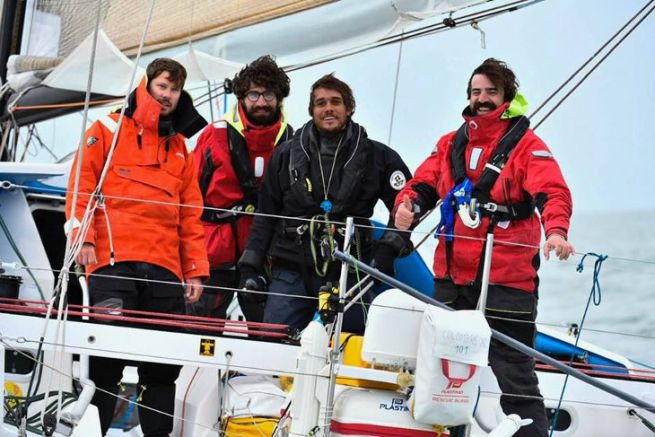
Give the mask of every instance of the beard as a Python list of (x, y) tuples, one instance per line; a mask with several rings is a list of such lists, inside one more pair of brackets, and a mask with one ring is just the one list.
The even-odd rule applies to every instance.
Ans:
[(275, 108), (269, 105), (264, 106), (254, 107), (250, 110), (244, 108), (249, 121), (255, 125), (265, 126), (269, 126), (273, 124), (278, 120), (280, 113), (279, 108)]

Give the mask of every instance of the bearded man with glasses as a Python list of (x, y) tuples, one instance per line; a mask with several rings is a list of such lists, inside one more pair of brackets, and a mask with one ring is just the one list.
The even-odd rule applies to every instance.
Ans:
[[(239, 275), (235, 267), (247, 241), (258, 201), (258, 191), (274, 147), (292, 137), (293, 129), (287, 122), (282, 106), (284, 98), (288, 96), (290, 88), (290, 79), (269, 55), (257, 59), (242, 69), (232, 80), (233, 90), (238, 100), (222, 120), (208, 126), (200, 136), (194, 154), (205, 209), (202, 216), (211, 274), (204, 299), (195, 306), (196, 312), (202, 315), (224, 318), (233, 296), (233, 289), (237, 288)], [(262, 321), (265, 295), (244, 292), (238, 294), (238, 301), (245, 317), (250, 321)]]

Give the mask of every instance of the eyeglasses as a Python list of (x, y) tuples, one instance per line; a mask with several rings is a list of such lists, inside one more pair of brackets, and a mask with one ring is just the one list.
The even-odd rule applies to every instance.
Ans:
[(254, 102), (258, 101), (261, 95), (263, 97), (266, 102), (270, 102), (274, 100), (276, 97), (276, 93), (270, 90), (265, 90), (264, 92), (260, 92), (253, 90), (246, 92), (246, 97), (249, 101)]

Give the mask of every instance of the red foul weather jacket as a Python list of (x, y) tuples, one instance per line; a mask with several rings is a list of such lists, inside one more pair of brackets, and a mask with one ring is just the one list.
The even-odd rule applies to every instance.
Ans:
[[(206, 123), (195, 111), (187, 94), (182, 92), (168, 135), (160, 135), (160, 106), (147, 90), (146, 77), (132, 94), (118, 136), (116, 147), (102, 189), (105, 200), (106, 216), (101, 207), (96, 209), (84, 241), (95, 245), (97, 265), (87, 266), (87, 274), (111, 263), (112, 248), (115, 262), (128, 261), (148, 262), (166, 268), (182, 279), (208, 276), (209, 270), (201, 225), (202, 199), (198, 185), (192, 156), (187, 152), (184, 136), (176, 131), (191, 135)], [(118, 125), (119, 113), (113, 113), (102, 117), (90, 126), (85, 135), (78, 195), (73, 222), (74, 232), (78, 231), (87, 204), (97, 185)], [(78, 156), (76, 155), (69, 180), (66, 207), (67, 218), (71, 221), (71, 204)]]
[[(540, 219), (547, 236), (558, 234), (567, 237), (572, 208), (571, 195), (557, 163), (544, 142), (529, 128), (516, 145), (489, 194), (492, 202), (503, 205), (516, 204), (526, 200), (533, 201), (536, 208), (529, 218), (498, 223), (494, 229), (495, 242), (492, 253), (490, 282), (531, 292), (535, 291), (538, 285), (537, 272), (539, 265), (539, 246), (541, 239)], [(476, 279), (490, 218), (485, 216), (479, 226), (473, 229), (465, 225), (455, 213), (454, 234), (451, 249), (450, 269), (448, 265), (445, 236), (440, 235), (434, 258), (433, 270), (436, 278), (449, 279), (459, 285), (472, 284)], [(456, 131), (446, 135), (439, 140), (434, 151), (417, 169), (413, 178), (399, 194), (396, 200), (397, 206), (407, 193), (423, 212), (433, 207), (439, 198), (443, 199), (455, 185), (451, 160), (451, 153)], [(501, 117), (510, 106), (506, 103), (491, 113), (480, 116), (469, 116), (466, 109), (464, 114), (469, 140), (465, 150), (465, 161), (466, 175), (474, 185), (480, 177), (485, 165), (492, 155), (496, 146), (507, 130), (510, 119)]]
[(255, 212), (259, 187), (271, 155), (277, 145), (291, 138), (293, 131), (282, 111), (278, 122), (268, 127), (253, 126), (247, 120), (240, 104), (236, 104), (231, 111), (225, 114), (225, 119), (206, 127), (198, 139), (194, 154), (201, 191), (206, 209), (202, 216), (206, 246), (211, 268), (229, 268), (236, 265), (248, 239), (254, 216), (237, 212), (233, 214), (224, 210), (236, 210), (250, 213)]

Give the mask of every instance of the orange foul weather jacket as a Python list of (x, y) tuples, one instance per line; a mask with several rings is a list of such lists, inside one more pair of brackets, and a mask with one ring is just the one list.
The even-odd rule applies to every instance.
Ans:
[[(119, 132), (115, 150), (101, 192), (106, 206), (95, 209), (88, 232), (83, 241), (95, 245), (97, 265), (87, 266), (87, 274), (111, 263), (112, 254), (114, 262), (133, 261), (147, 262), (169, 269), (181, 279), (208, 276), (209, 269), (200, 217), (203, 205), (192, 156), (187, 151), (183, 134), (190, 136), (206, 123), (195, 111), (188, 95), (183, 91), (168, 134), (159, 135), (160, 106), (147, 90), (146, 77), (130, 97), (128, 107)], [(90, 196), (95, 190), (107, 158), (118, 123), (119, 113), (112, 113), (101, 118), (88, 129), (85, 135), (78, 194), (73, 229), (77, 232), (88, 202), (96, 200)], [(71, 204), (78, 156), (75, 157), (69, 181), (66, 208), (67, 219), (71, 221)]]

